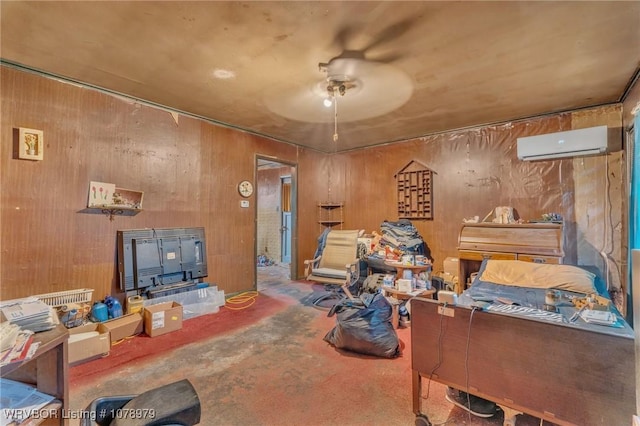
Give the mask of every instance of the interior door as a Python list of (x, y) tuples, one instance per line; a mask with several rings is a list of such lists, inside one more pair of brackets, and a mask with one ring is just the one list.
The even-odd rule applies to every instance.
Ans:
[(281, 262), (287, 264), (291, 264), (291, 239), (292, 235), (291, 231), (292, 227), (291, 204), (291, 176), (286, 176), (281, 178), (281, 209), (282, 213), (281, 226)]
[(281, 262), (287, 264), (291, 262), (291, 212), (283, 212), (282, 215), (281, 239), (282, 257)]

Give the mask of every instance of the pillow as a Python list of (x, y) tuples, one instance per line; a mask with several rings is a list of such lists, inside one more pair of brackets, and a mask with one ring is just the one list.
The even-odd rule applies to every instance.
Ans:
[(525, 287), (540, 288), (554, 288), (586, 294), (597, 293), (594, 281), (595, 274), (573, 265), (542, 264), (513, 260), (487, 260), (484, 270), (479, 279), (497, 284)]

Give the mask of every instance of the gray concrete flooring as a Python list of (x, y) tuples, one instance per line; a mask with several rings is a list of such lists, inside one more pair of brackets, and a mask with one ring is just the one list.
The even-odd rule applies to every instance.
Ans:
[[(150, 359), (143, 365), (113, 371), (96, 381), (76, 384), (70, 390), (70, 410), (82, 410), (98, 397), (137, 394), (184, 378), (189, 379), (196, 389), (202, 405), (202, 425), (319, 425), (414, 425), (415, 418), (411, 405), (410, 329), (397, 329), (398, 335), (405, 348), (403, 356), (393, 359), (382, 359), (338, 351), (322, 339), (335, 326), (335, 317), (327, 318), (327, 312), (313, 307), (310, 302), (323, 290), (320, 286), (288, 280), (288, 267), (276, 265), (258, 269), (260, 297), (270, 297), (286, 302), (286, 307), (271, 315), (228, 333), (224, 333), (170, 350)], [(466, 425), (502, 425), (502, 413), (488, 420), (474, 417), (445, 400), (443, 386), (433, 382), (423, 392), (421, 409), (433, 424)], [(518, 416), (518, 426), (531, 426), (540, 424), (539, 420), (529, 416)], [(216, 321), (216, 314), (212, 314), (209, 321)]]

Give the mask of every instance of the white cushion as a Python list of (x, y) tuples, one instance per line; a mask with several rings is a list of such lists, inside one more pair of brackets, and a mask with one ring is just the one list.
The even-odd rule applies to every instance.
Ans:
[(329, 268), (318, 268), (312, 270), (312, 275), (317, 276), (331, 278), (346, 279), (347, 275), (346, 266), (345, 269), (341, 270)]

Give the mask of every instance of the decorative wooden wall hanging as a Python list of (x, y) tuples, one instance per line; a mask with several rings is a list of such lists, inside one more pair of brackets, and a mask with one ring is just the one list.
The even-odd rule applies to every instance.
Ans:
[(432, 181), (433, 171), (419, 162), (412, 160), (406, 165), (395, 175), (397, 182), (398, 217), (409, 219), (433, 219), (433, 202)]

